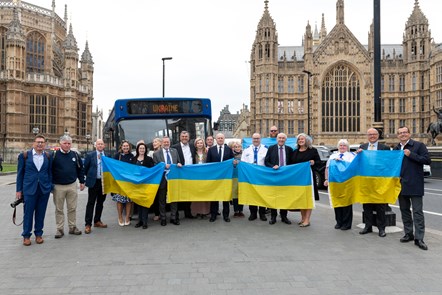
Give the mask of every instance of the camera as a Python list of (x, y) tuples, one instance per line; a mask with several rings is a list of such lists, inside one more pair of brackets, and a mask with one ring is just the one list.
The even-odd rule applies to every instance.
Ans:
[(13, 208), (15, 208), (20, 204), (24, 202), (24, 198), (23, 197), (21, 198), (16, 200), (9, 205)]

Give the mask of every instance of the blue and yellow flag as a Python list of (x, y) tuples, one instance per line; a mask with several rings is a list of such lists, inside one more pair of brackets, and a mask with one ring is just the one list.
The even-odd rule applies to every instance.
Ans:
[(352, 162), (339, 161), (331, 160), (329, 167), (329, 187), (330, 203), (332, 207), (341, 207), (350, 205), (354, 203), (387, 203), (394, 204), (401, 190), (400, 175), (402, 160), (404, 155), (403, 151), (374, 151), (364, 150), (356, 156)]
[(281, 167), (277, 170), (267, 167), (241, 162), (238, 166), (239, 200), (239, 204), (245, 204), (280, 209), (310, 209), (314, 208), (314, 197), (312, 181), (312, 174), (309, 162), (286, 166)]
[(223, 162), (192, 165), (186, 165), (179, 167), (172, 165), (168, 174), (168, 191), (167, 202), (196, 201), (230, 201), (232, 197), (233, 160), (229, 160)]
[(103, 179), (104, 193), (117, 193), (129, 197), (132, 201), (144, 207), (150, 207), (154, 200), (161, 181), (165, 165), (164, 163), (160, 163), (152, 168), (148, 168), (120, 161), (106, 157), (102, 157), (103, 171)]

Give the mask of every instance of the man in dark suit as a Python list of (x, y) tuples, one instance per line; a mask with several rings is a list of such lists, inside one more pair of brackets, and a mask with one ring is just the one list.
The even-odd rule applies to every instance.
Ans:
[[(372, 232), (372, 227), (374, 220), (373, 211), (376, 211), (376, 219), (380, 237), (385, 237), (386, 235), (385, 231), (386, 221), (385, 212), (387, 204), (379, 204), (367, 203), (363, 204), (363, 208), (365, 217), (365, 225), (364, 229), (359, 232), (362, 235)], [(378, 142), (379, 136), (379, 132), (375, 128), (371, 128), (367, 130), (368, 143), (361, 144), (357, 152), (359, 153), (363, 150), (389, 150), (391, 149), (387, 146)]]
[[(180, 142), (172, 146), (172, 148), (176, 149), (178, 153), (179, 158), (182, 165), (189, 165), (193, 164), (193, 160), (195, 157), (196, 150), (194, 145), (190, 143), (190, 137), (189, 132), (183, 130), (180, 134)], [(190, 205), (191, 207), (191, 202), (181, 202), (181, 205), (184, 211), (185, 217), (190, 219), (194, 218), (191, 213)]]
[[(170, 164), (177, 164), (177, 166), (182, 166), (176, 149), (170, 147), (170, 137), (163, 137), (162, 143), (162, 147), (153, 154), (153, 160), (155, 165), (161, 162), (167, 163), (165, 169), (157, 194), (159, 205), (161, 223), (162, 227), (167, 225), (166, 218), (166, 206), (167, 184), (167, 174), (170, 168)], [(179, 219), (177, 215), (177, 203), (173, 201), (170, 205), (170, 222), (175, 225), (180, 225)]]
[(42, 244), (44, 241), (42, 237), (43, 233), (44, 222), (49, 196), (52, 189), (52, 158), (44, 151), (46, 138), (42, 135), (36, 135), (33, 144), (33, 149), (20, 154), (18, 158), (16, 185), (16, 199), (24, 198), (24, 207), (23, 230), (22, 234), (23, 238), (23, 245), (30, 246), (31, 242), (30, 238), (34, 219), (35, 219), (34, 228), (35, 240), (37, 244)]
[[(107, 228), (107, 224), (105, 224), (101, 221), (101, 217), (103, 209), (103, 205), (107, 194), (103, 194), (102, 181), (103, 172), (102, 167), (102, 159), (105, 155), (104, 150), (105, 145), (103, 139), (97, 139), (95, 143), (96, 152), (95, 150), (87, 154), (84, 165), (84, 172), (86, 176), (85, 184), (88, 188), (88, 200), (86, 208), (85, 221), (85, 233), (87, 234), (91, 233), (92, 220), (94, 222), (94, 226), (100, 228)], [(95, 217), (94, 214), (94, 206), (95, 208)]]
[[(222, 162), (233, 158), (234, 156), (233, 152), (229, 146), (225, 143), (225, 137), (223, 133), (218, 133), (215, 138), (216, 140), (216, 145), (213, 146), (208, 150), (206, 163), (216, 162)], [(219, 208), (219, 201), (211, 202), (210, 212), (211, 214), (210, 222), (214, 222), (216, 220)], [(227, 201), (223, 201), (223, 217), (225, 222), (230, 222), (229, 213), (230, 215), (230, 203)]]
[[(399, 241), (403, 243), (414, 240), (415, 245), (424, 250), (429, 249), (423, 240), (425, 232), (425, 226), (423, 208), (424, 182), (423, 165), (428, 165), (432, 163), (426, 146), (420, 142), (412, 140), (408, 127), (403, 126), (398, 128), (398, 138), (400, 142), (395, 148), (395, 150), (404, 150), (404, 156), (401, 169), (401, 191), (399, 197), (399, 203), (405, 234)], [(413, 213), (409, 210), (412, 205)], [(413, 222), (415, 231), (413, 236)]]
[[(287, 139), (287, 135), (283, 133), (279, 133), (277, 136), (277, 144), (270, 146), (266, 153), (265, 160), (265, 166), (270, 167), (274, 169), (279, 169), (280, 166), (284, 166), (288, 163), (292, 153), (293, 153), (293, 149), (291, 147), (284, 145)], [(281, 209), (280, 214), (282, 222), (287, 224), (291, 224), (291, 221), (287, 217), (287, 210)], [(276, 223), (277, 212), (277, 208), (271, 208), (271, 219), (268, 223), (272, 225)]]

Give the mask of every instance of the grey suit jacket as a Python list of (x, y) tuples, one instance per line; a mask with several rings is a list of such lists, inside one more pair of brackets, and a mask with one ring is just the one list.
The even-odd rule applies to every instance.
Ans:
[[(153, 160), (155, 165), (161, 162), (166, 162), (163, 152), (163, 148), (161, 148), (153, 153)], [(180, 159), (179, 158), (177, 150), (173, 148), (169, 148), (169, 151), (171, 158), (173, 164), (181, 163)]]
[[(378, 142), (377, 150), (391, 150), (390, 147), (387, 146)], [(361, 145), (360, 144), (360, 148), (364, 150), (368, 150), (369, 144), (370, 143), (365, 143)]]

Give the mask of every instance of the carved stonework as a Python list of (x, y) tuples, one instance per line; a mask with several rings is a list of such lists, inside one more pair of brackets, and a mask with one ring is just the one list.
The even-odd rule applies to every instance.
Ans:
[(65, 66), (64, 60), (65, 61), (63, 52), (62, 51), (60, 46), (55, 41), (53, 44), (53, 67), (54, 75), (62, 79)]

